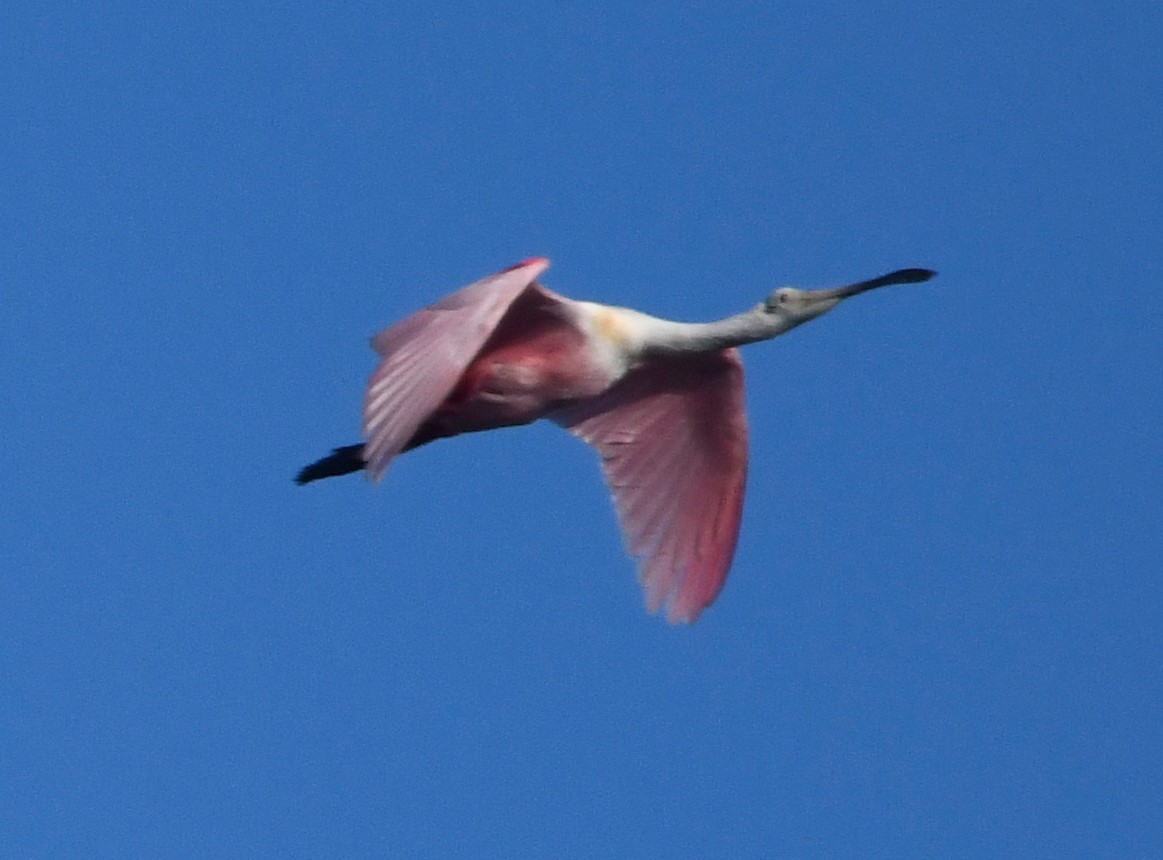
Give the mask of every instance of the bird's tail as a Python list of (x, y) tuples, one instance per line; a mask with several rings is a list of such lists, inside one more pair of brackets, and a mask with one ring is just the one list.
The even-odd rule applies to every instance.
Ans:
[(342, 475), (363, 470), (366, 464), (363, 456), (364, 446), (362, 443), (335, 448), (331, 454), (301, 469), (295, 478), (296, 484), (302, 485), (320, 479)]

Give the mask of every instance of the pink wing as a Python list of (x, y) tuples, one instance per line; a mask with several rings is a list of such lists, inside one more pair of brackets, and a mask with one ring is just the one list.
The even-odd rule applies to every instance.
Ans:
[(369, 380), (365, 401), (363, 427), (366, 438), (364, 456), (369, 474), (377, 481), (427, 418), (448, 397), (468, 365), (488, 339), (512, 303), (550, 265), (546, 258), (534, 258), (471, 284), (378, 333), (372, 340), (373, 348), (385, 358)]
[(742, 363), (735, 349), (648, 364), (633, 371), (609, 391), (591, 401), (561, 410), (551, 417), (601, 453), (604, 476), (610, 488), (629, 552), (640, 560), (639, 575), (651, 613), (666, 603), (670, 622), (693, 622), (721, 591), (732, 559), (740, 525), (748, 456)]

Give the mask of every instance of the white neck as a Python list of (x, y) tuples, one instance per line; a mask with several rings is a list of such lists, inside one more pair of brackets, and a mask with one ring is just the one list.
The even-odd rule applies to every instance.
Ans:
[(765, 311), (761, 304), (749, 311), (720, 320), (707, 323), (682, 323), (650, 317), (643, 320), (642, 352), (646, 355), (659, 355), (715, 351), (773, 338), (793, 328), (804, 320)]

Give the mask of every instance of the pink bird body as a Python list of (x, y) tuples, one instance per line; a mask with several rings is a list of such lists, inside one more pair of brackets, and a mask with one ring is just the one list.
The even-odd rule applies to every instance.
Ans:
[(378, 481), (396, 455), (436, 439), (550, 418), (599, 451), (629, 552), (640, 560), (639, 575), (651, 613), (666, 604), (669, 620), (693, 622), (721, 591), (734, 553), (740, 525), (748, 455), (742, 365), (735, 345), (773, 337), (832, 308), (847, 296), (890, 283), (915, 282), (933, 276), (928, 270), (912, 269), (835, 290), (778, 290), (754, 310), (715, 323), (695, 324), (669, 322), (630, 310), (572, 300), (551, 292), (536, 281), (549, 265), (545, 258), (533, 258), (470, 285), (382, 331), (372, 343), (383, 359), (367, 386), (363, 425), (366, 443), (344, 447), (300, 472), (299, 483), (364, 469)]

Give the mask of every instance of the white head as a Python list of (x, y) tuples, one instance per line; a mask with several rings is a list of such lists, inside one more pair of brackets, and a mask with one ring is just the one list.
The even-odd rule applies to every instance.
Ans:
[(806, 290), (792, 287), (782, 287), (773, 291), (759, 308), (762, 312), (778, 319), (781, 331), (786, 331), (823, 314), (839, 305), (843, 300), (857, 294), (887, 285), (924, 282), (933, 277), (936, 273), (930, 270), (913, 268), (896, 271), (877, 278), (831, 289)]

